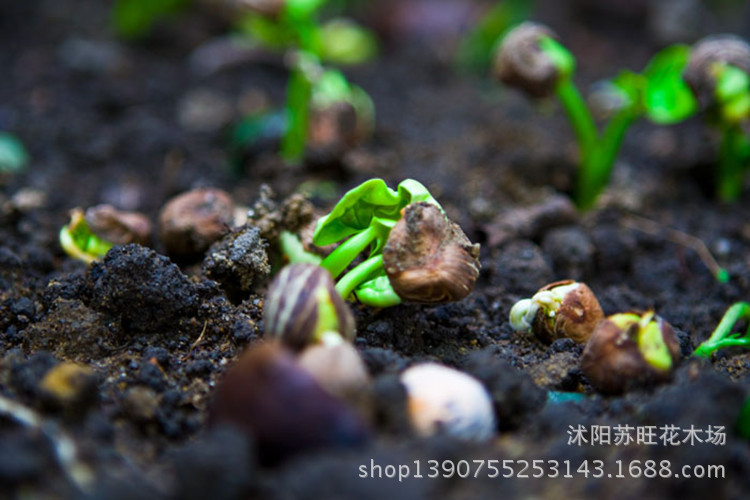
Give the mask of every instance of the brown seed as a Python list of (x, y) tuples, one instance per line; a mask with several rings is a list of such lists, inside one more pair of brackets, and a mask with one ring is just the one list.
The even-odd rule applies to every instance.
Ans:
[(547, 37), (557, 38), (553, 31), (544, 25), (531, 22), (524, 22), (507, 34), (495, 56), (493, 67), (493, 75), (504, 84), (518, 88), (534, 97), (545, 97), (552, 93), (559, 76), (558, 71), (550, 58), (539, 47), (540, 38)]
[[(638, 335), (641, 328), (639, 321), (644, 315), (640, 313), (627, 313), (611, 316), (599, 323), (588, 342), (581, 357), (581, 369), (592, 384), (601, 392), (607, 394), (617, 394), (636, 387), (641, 387), (669, 379), (674, 363), (680, 358), (680, 348), (674, 331), (670, 324), (655, 315), (651, 321), (657, 324), (668, 356), (671, 361), (668, 367), (657, 367), (647, 361), (638, 345)], [(624, 322), (616, 318), (631, 315), (633, 319)]]
[(221, 190), (213, 188), (201, 188), (184, 193), (170, 200), (161, 211), (159, 218), (159, 234), (168, 254), (173, 256), (186, 258), (195, 257), (204, 252), (211, 244), (230, 231), (233, 222), (235, 211), (235, 206), (229, 194)]
[(276, 463), (302, 451), (327, 447), (350, 447), (359, 445), (367, 439), (367, 430), (356, 413), (323, 389), (308, 372), (298, 366), (292, 354), (274, 342), (254, 346), (244, 352), (230, 368), (217, 387), (209, 415), (209, 424), (227, 423), (232, 424), (252, 436), (256, 442), (261, 462), (268, 464)]
[(148, 218), (142, 213), (121, 211), (108, 204), (101, 204), (87, 209), (85, 213), (85, 219), (93, 233), (104, 240), (117, 245), (124, 245), (132, 243), (137, 243), (145, 246), (150, 243), (152, 232), (152, 225)]
[[(532, 331), (542, 340), (549, 343), (561, 338), (570, 338), (577, 343), (586, 343), (596, 326), (604, 317), (603, 311), (596, 297), (590, 288), (585, 283), (578, 283), (578, 286), (566, 293), (554, 315), (547, 314), (544, 307), (540, 307), (533, 322)], [(574, 284), (573, 279), (547, 284), (539, 290), (540, 292), (551, 290), (557, 287)]]
[(714, 64), (723, 62), (736, 67), (750, 74), (750, 45), (740, 38), (733, 35), (713, 35), (700, 40), (693, 46), (688, 64), (682, 76), (695, 94), (702, 107), (706, 108), (712, 106), (715, 100), (716, 77), (711, 69)]
[(479, 244), (472, 244), (458, 225), (447, 219), (437, 206), (424, 202), (417, 202), (405, 207), (403, 216), (392, 229), (383, 251), (383, 260), (385, 271), (394, 290), (403, 300), (421, 303), (431, 303), (455, 301), (461, 300), (471, 292), (480, 270), (479, 255)]
[(349, 342), (356, 337), (356, 327), (354, 318), (349, 307), (336, 290), (329, 272), (317, 265), (297, 263), (287, 266), (278, 274), (269, 287), (264, 306), (264, 329), (266, 337), (278, 339), (288, 348), (298, 351), (309, 345), (323, 341), (326, 334), (336, 333)]

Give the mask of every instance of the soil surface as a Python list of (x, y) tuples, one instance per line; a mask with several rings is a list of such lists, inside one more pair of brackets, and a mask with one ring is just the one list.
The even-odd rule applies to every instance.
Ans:
[[(457, 71), (451, 60), (461, 13), (419, 21), (420, 9), (397, 9), (390, 19), (377, 11), (399, 2), (376, 2), (359, 17), (380, 29), (384, 47), (377, 62), (344, 71), (373, 97), (377, 112), (375, 137), (338, 158), (314, 157), (303, 167), (286, 166), (269, 148), (231, 155), (227, 128), (246, 110), (264, 102), (282, 104), (287, 76), (279, 56), (263, 54), (211, 69), (217, 58), (200, 50), (229, 32), (225, 20), (203, 5), (159, 25), (147, 39), (129, 43), (111, 35), (108, 2), (35, 0), (5, 4), (1, 20), (0, 128), (20, 137), (33, 159), (25, 172), (0, 179), (0, 497), (49, 498), (523, 498), (706, 498), (740, 498), (750, 493), (750, 447), (734, 430), (743, 403), (750, 394), (750, 351), (723, 350), (707, 361), (689, 358), (733, 302), (750, 299), (750, 188), (735, 205), (720, 204), (712, 196), (712, 172), (718, 139), (699, 116), (673, 128), (638, 122), (628, 133), (609, 188), (594, 211), (577, 214), (569, 199), (577, 149), (562, 112), (554, 103), (536, 103), (483, 77)], [(239, 205), (256, 208), (267, 183), (277, 204), (303, 187), (319, 210), (329, 209), (343, 192), (371, 177), (382, 177), (392, 186), (409, 177), (422, 181), (472, 240), (481, 244), (481, 273), (473, 293), (458, 303), (434, 306), (404, 305), (378, 310), (355, 304), (358, 348), (373, 379), (374, 405), (369, 441), (354, 449), (324, 449), (269, 466), (258, 459), (252, 437), (206, 422), (214, 387), (239, 353), (262, 337), (262, 310), (267, 278), (260, 275), (236, 288), (207, 278), (198, 261), (170, 260), (157, 240), (152, 249), (133, 245), (113, 248), (103, 261), (87, 266), (64, 255), (57, 236), (71, 209), (105, 203), (146, 213), (155, 223), (160, 209), (172, 196), (197, 187), (225, 188)], [(513, 333), (507, 319), (511, 306), (548, 282), (570, 278), (585, 281), (597, 295), (605, 314), (651, 308), (674, 326), (684, 356), (671, 381), (618, 396), (599, 395), (578, 368), (582, 347), (566, 339), (545, 345), (529, 335)], [(539, 1), (535, 18), (550, 25), (578, 58), (578, 82), (583, 90), (624, 68), (640, 70), (655, 51), (669, 41), (691, 42), (708, 33), (731, 31), (750, 37), (750, 12), (743, 2), (668, 2), (700, 5), (683, 22), (649, 2)], [(492, 395), (498, 424), (497, 438), (484, 444), (462, 443), (444, 437), (418, 438), (409, 428), (398, 374), (413, 363), (430, 360), (456, 367), (477, 377)], [(428, 477), (429, 460), (471, 461), (512, 460), (515, 475), (525, 472), (530, 478)], [(670, 461), (672, 473), (687, 465), (723, 465), (725, 479), (647, 476), (628, 472), (634, 461), (645, 471), (647, 461)], [(695, 250), (669, 240), (667, 227), (700, 238), (732, 278), (720, 285)], [(722, 430), (726, 442), (662, 445), (661, 428)], [(418, 460), (424, 479), (360, 478), (360, 465), (409, 465), (413, 477)], [(615, 443), (615, 426), (658, 428), (657, 444)], [(569, 444), (571, 428), (613, 428), (612, 444)], [(532, 460), (558, 461), (561, 476), (533, 479)], [(433, 9), (454, 9), (463, 2), (442, 0)], [(657, 223), (660, 231), (646, 231), (642, 217)], [(558, 392), (583, 395), (565, 402)], [(605, 465), (602, 477), (594, 471), (597, 459)]]

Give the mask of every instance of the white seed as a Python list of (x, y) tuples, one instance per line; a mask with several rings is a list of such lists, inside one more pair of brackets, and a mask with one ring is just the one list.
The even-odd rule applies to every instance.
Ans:
[(470, 441), (482, 441), (490, 439), (494, 434), (496, 425), (491, 399), (484, 387), (478, 380), (460, 371), (433, 363), (425, 363), (408, 368), (401, 376), (401, 381), (406, 388), (408, 399), (408, 410), (411, 423), (417, 433), (423, 436), (429, 436), (439, 433)]

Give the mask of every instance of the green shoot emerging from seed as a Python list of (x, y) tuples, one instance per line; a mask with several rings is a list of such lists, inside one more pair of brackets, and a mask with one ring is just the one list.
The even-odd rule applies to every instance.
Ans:
[[(370, 306), (385, 307), (396, 305), (405, 300), (420, 302), (439, 302), (458, 300), (470, 292), (479, 272), (478, 245), (472, 245), (458, 227), (447, 219), (438, 203), (421, 183), (410, 179), (401, 182), (396, 190), (390, 189), (382, 179), (371, 179), (346, 193), (329, 214), (318, 220), (312, 241), (317, 247), (339, 244), (335, 249), (318, 263), (336, 280), (335, 290), (344, 298), (352, 298)], [(293, 235), (285, 234), (281, 238), (282, 249), (291, 262), (314, 262), (315, 258), (306, 253)]]
[(695, 112), (695, 101), (680, 75), (688, 60), (689, 48), (680, 45), (666, 48), (652, 59), (642, 74), (624, 72), (606, 85), (606, 98), (611, 115), (603, 131), (599, 131), (591, 112), (573, 80), (576, 63), (574, 56), (556, 40), (554, 33), (546, 27), (532, 23), (523, 23), (507, 34), (500, 44), (495, 63), (496, 76), (504, 83), (518, 87), (535, 97), (542, 97), (553, 94), (559, 99), (573, 128), (579, 146), (580, 162), (574, 197), (579, 208), (588, 209), (593, 206), (598, 196), (608, 183), (615, 160), (625, 134), (630, 125), (642, 114), (657, 123), (678, 123)]
[(93, 233), (85, 219), (83, 211), (79, 209), (75, 209), (71, 211), (71, 218), (68, 224), (62, 227), (59, 233), (59, 241), (64, 251), (70, 256), (89, 264), (103, 257), (114, 245), (111, 243), (102, 239)]
[(734, 36), (720, 35), (701, 40), (693, 47), (688, 67), (685, 71), (685, 77), (704, 108), (708, 111), (712, 122), (721, 135), (718, 163), (716, 174), (716, 191), (718, 198), (726, 202), (736, 202), (741, 195), (744, 179), (750, 168), (750, 137), (747, 130), (750, 125), (750, 46), (742, 40)]
[(743, 320), (750, 321), (750, 303), (746, 302), (739, 302), (734, 304), (727, 310), (719, 324), (709, 338), (698, 346), (692, 355), (707, 358), (714, 352), (720, 349), (731, 347), (738, 347), (750, 348), (750, 325), (745, 333), (732, 331), (737, 323)]

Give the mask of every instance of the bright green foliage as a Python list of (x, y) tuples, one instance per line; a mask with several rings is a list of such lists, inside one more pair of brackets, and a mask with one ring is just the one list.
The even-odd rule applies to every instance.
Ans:
[(708, 339), (699, 345), (693, 353), (693, 356), (708, 358), (714, 352), (720, 349), (738, 346), (746, 348), (750, 348), (750, 325), (745, 333), (732, 331), (736, 324), (741, 321), (750, 321), (750, 303), (746, 302), (737, 302), (728, 309), (717, 327)]
[(90, 264), (94, 261), (103, 257), (114, 245), (102, 239), (93, 233), (85, 219), (83, 213), (80, 209), (76, 209), (71, 212), (71, 218), (69, 223), (61, 228), (59, 235), (59, 240), (63, 249), (69, 256)]
[(489, 67), (493, 52), (498, 40), (502, 38), (509, 28), (530, 18), (533, 11), (535, 2), (531, 0), (501, 0), (488, 10), (473, 29), (468, 33), (459, 46), (457, 57), (457, 63), (459, 67), (476, 72), (484, 72)]
[[(319, 247), (341, 242), (337, 248), (319, 263), (328, 270), (337, 281), (336, 288), (343, 298), (347, 298), (354, 293), (360, 302), (377, 307), (385, 307), (399, 304), (401, 300), (392, 288), (383, 268), (382, 251), (393, 227), (402, 217), (402, 210), (411, 203), (426, 202), (441, 207), (421, 183), (411, 179), (403, 180), (394, 191), (381, 179), (371, 179), (346, 193), (328, 215), (319, 219), (313, 237), (313, 243)], [(285, 235), (281, 246), (291, 262), (312, 261), (291, 235)], [(363, 253), (366, 259), (349, 271), (343, 272)]]
[(606, 100), (612, 103), (612, 114), (604, 129), (600, 132), (586, 103), (572, 80), (575, 70), (575, 59), (566, 48), (550, 37), (541, 37), (539, 47), (549, 58), (558, 71), (558, 79), (555, 91), (564, 108), (574, 130), (578, 141), (581, 159), (574, 199), (581, 210), (591, 208), (600, 193), (608, 184), (615, 160), (627, 130), (636, 119), (643, 115), (657, 123), (664, 124), (680, 122), (695, 113), (697, 107), (695, 100), (681, 75), (689, 56), (689, 48), (680, 45), (669, 47), (656, 54), (641, 74), (625, 71), (606, 84)]
[(688, 62), (690, 55), (690, 48), (685, 45), (673, 45), (662, 50), (654, 56), (643, 71), (645, 87), (645, 94), (643, 103), (647, 117), (656, 124), (669, 124), (678, 123), (693, 115), (697, 110), (697, 103), (689, 87), (682, 77), (682, 73)]
[(13, 173), (22, 171), (29, 164), (29, 156), (24, 146), (14, 135), (0, 131), (0, 173)]
[(190, 0), (116, 0), (112, 13), (112, 23), (117, 34), (126, 38), (137, 38), (148, 33), (153, 24), (159, 20), (179, 12), (190, 4)]

